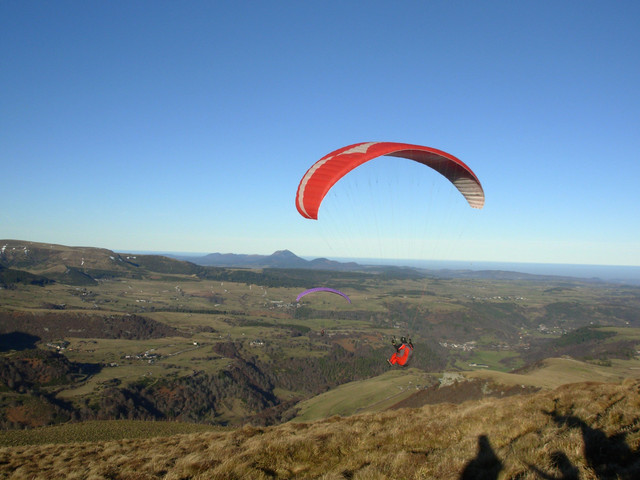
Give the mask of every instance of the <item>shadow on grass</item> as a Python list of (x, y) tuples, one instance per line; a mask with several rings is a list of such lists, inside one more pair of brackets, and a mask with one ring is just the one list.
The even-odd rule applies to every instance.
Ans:
[(579, 480), (579, 469), (572, 464), (567, 456), (561, 451), (555, 451), (550, 454), (551, 458), (551, 464), (559, 473), (559, 475), (550, 474), (533, 465), (529, 465), (529, 468), (541, 478), (547, 480)]
[(552, 417), (553, 421), (560, 427), (567, 427), (581, 430), (584, 445), (583, 450), (586, 462), (600, 480), (617, 479), (630, 480), (640, 478), (640, 451), (635, 451), (630, 448), (626, 441), (627, 432), (616, 434), (609, 437), (604, 431), (592, 427), (577, 416), (563, 416), (555, 412), (543, 412)]
[[(640, 478), (640, 449), (634, 450), (626, 443), (627, 431), (609, 436), (602, 430), (592, 427), (578, 417), (570, 415), (561, 415), (556, 412), (542, 411), (549, 416), (559, 428), (579, 429), (582, 434), (583, 444), (583, 452), (585, 460), (597, 480), (634, 480)], [(503, 467), (503, 463), (495, 453), (486, 435), (479, 435), (478, 440), (478, 451), (476, 457), (467, 462), (459, 480), (496, 480)], [(553, 472), (546, 472), (537, 466), (529, 464), (527, 468), (539, 478), (550, 480), (578, 480), (580, 476), (578, 467), (572, 464), (568, 457), (564, 452), (557, 450), (550, 453), (550, 462)], [(526, 477), (526, 473), (522, 472), (513, 479)]]
[(465, 466), (459, 480), (493, 480), (498, 478), (498, 474), (502, 470), (503, 465), (491, 446), (488, 438), (485, 434), (478, 437), (478, 452), (475, 458), (469, 461)]
[(17, 331), (15, 332), (0, 334), (0, 352), (6, 352), (12, 350), (24, 350), (36, 348), (36, 343), (40, 341), (40, 337), (26, 333)]

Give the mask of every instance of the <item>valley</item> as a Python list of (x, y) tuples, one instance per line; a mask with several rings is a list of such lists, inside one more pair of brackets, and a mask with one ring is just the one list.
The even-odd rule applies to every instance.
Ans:
[[(442, 380), (448, 375), (468, 384), (468, 399), (478, 391), (501, 390), (494, 385), (522, 385), (523, 391), (551, 389), (575, 381), (614, 381), (640, 377), (640, 287), (559, 278), (523, 279), (440, 278), (414, 269), (389, 268), (374, 272), (201, 266), (167, 257), (118, 254), (108, 250), (7, 241), (0, 257), (0, 328), (3, 429), (28, 428), (80, 420), (170, 420), (224, 426), (261, 425), (386, 409), (428, 389), (447, 389)], [(410, 369), (390, 371), (385, 359), (393, 352), (391, 337), (410, 336), (416, 348)], [(301, 290), (318, 286), (337, 288), (349, 295), (351, 301), (323, 291), (294, 301)], [(425, 403), (448, 400), (442, 393), (419, 396)], [(456, 398), (465, 399), (458, 384)]]

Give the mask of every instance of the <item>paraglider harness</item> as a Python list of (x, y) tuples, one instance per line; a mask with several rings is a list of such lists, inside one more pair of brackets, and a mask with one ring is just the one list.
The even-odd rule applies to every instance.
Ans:
[(396, 352), (387, 360), (390, 365), (394, 365), (397, 364), (401, 366), (406, 366), (409, 361), (414, 347), (410, 338), (407, 342), (406, 337), (401, 337), (400, 342), (398, 342), (394, 335), (391, 341), (392, 345), (396, 348)]

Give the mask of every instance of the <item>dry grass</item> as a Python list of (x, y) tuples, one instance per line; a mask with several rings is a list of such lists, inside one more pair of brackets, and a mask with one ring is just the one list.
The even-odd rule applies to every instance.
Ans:
[(0, 431), (0, 447), (9, 446), (32, 445), (107, 441), (125, 439), (160, 437), (166, 437), (171, 435), (202, 432), (216, 430), (223, 430), (227, 427), (220, 427), (211, 425), (177, 422), (130, 420), (93, 420), (76, 423), (68, 423), (23, 430), (12, 430)]
[(347, 417), (334, 417), (310, 423), (291, 423), (265, 428), (246, 427), (233, 431), (197, 433), (158, 438), (75, 444), (8, 447), (0, 449), (0, 477), (14, 479), (119, 479), (123, 480), (164, 479), (291, 479), (295, 478), (340, 479), (465, 479), (470, 478), (531, 479), (538, 478), (577, 479), (640, 478), (640, 381), (628, 380), (619, 384), (586, 383), (563, 386), (553, 391), (494, 400), (485, 400), (457, 405), (445, 404)]
[(620, 382), (626, 378), (633, 378), (640, 379), (640, 363), (638, 359), (628, 360), (612, 359), (610, 366), (600, 366), (571, 358), (548, 358), (543, 361), (540, 367), (523, 374), (507, 373), (490, 370), (478, 370), (470, 372), (465, 372), (465, 376), (472, 378), (491, 379), (498, 383), (508, 385), (527, 385), (549, 389), (557, 388), (565, 384), (570, 383), (594, 381), (608, 383)]

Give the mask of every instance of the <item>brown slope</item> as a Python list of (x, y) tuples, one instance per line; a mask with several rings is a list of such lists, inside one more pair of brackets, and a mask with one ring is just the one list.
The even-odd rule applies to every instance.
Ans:
[(38, 478), (101, 478), (138, 479), (174, 478), (206, 479), (239, 478), (265, 479), (321, 478), (328, 479), (355, 478), (366, 479), (565, 478), (624, 479), (640, 478), (640, 381), (626, 381), (621, 384), (601, 384), (589, 383), (566, 385), (552, 391), (470, 402), (459, 405), (445, 404), (371, 414), (337, 417), (310, 423), (292, 423), (266, 428), (245, 427), (234, 431), (212, 432), (139, 440), (0, 448), (0, 475), (15, 479)]

